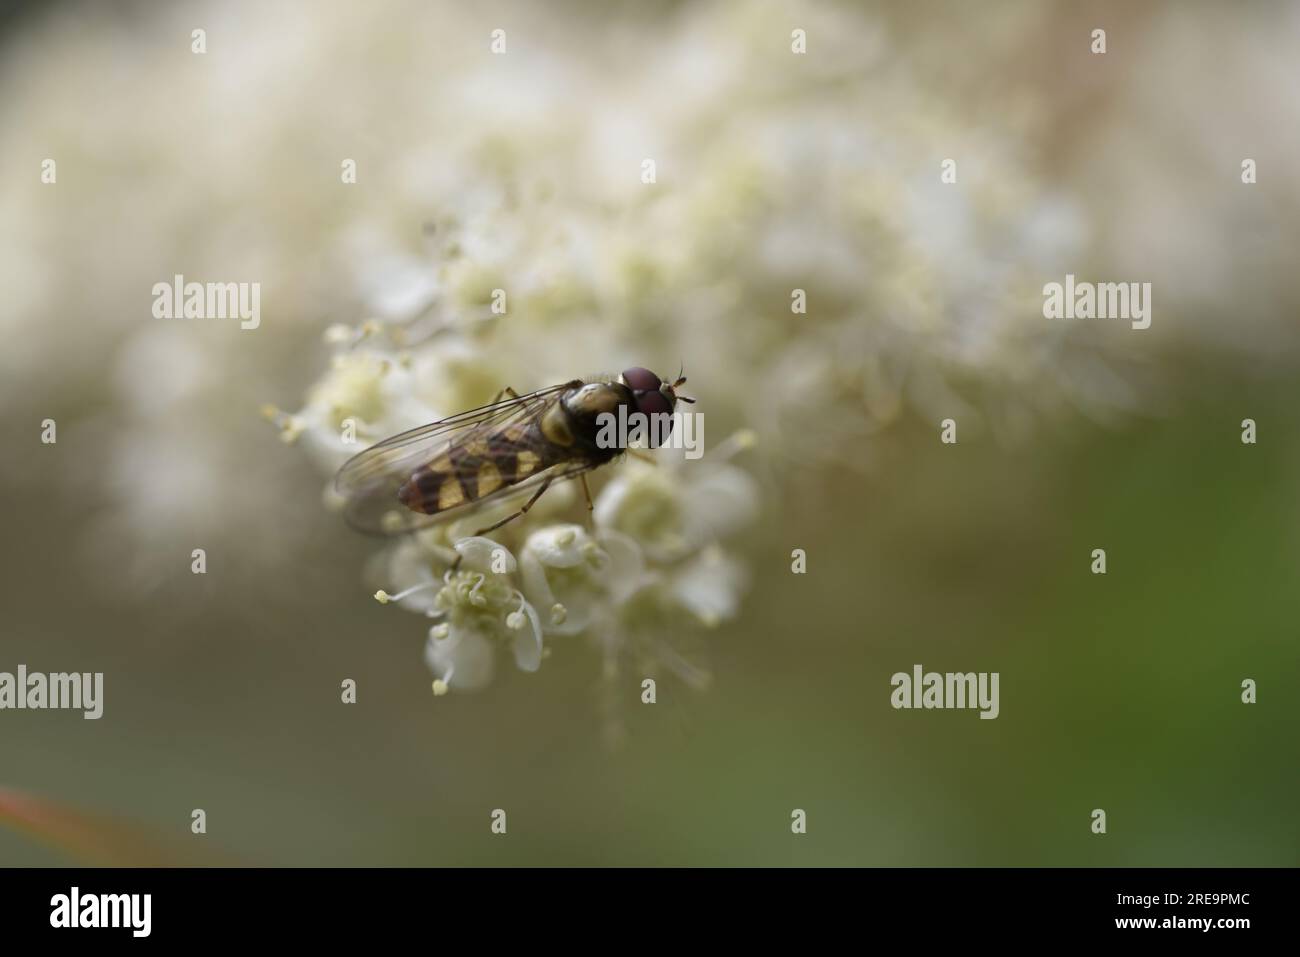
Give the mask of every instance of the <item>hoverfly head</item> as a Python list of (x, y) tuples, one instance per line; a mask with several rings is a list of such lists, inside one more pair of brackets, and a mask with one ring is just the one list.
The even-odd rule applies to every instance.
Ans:
[(660, 431), (650, 433), (666, 438), (672, 427), (672, 421), (668, 418), (673, 414), (678, 400), (693, 404), (694, 398), (678, 395), (675, 389), (687, 380), (680, 374), (676, 380), (668, 382), (646, 368), (635, 367), (626, 370), (619, 376), (619, 381), (631, 390), (636, 409), (650, 421), (654, 421), (657, 416), (662, 424)]
[(694, 404), (694, 398), (678, 395), (675, 389), (687, 381), (685, 376), (680, 375), (672, 382), (666, 381), (648, 369), (637, 367), (623, 371), (618, 380), (632, 391), (637, 406), (637, 410), (647, 415), (672, 413), (678, 400)]

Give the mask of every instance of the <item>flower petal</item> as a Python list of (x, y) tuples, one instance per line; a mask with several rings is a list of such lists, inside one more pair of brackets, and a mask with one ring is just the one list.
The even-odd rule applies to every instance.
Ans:
[(701, 469), (682, 496), (685, 514), (685, 526), (695, 534), (698, 541), (700, 530), (706, 530), (705, 539), (724, 538), (753, 520), (759, 509), (759, 492), (757, 483), (748, 473), (736, 467), (724, 465)]
[(455, 542), (454, 547), (463, 560), (463, 567), (471, 570), (488, 573), (513, 574), (517, 567), (517, 561), (511, 552), (502, 545), (486, 537), (468, 537)]
[[(414, 541), (407, 539), (373, 556), (369, 564), (366, 578), (373, 586), (395, 594), (423, 585), (432, 585), (435, 581), (429, 554)], [(437, 588), (430, 587), (414, 591), (399, 601), (400, 608), (419, 613), (426, 613), (436, 609)]]
[(611, 529), (602, 529), (596, 538), (609, 560), (602, 572), (608, 587), (611, 599), (616, 604), (621, 604), (641, 586), (646, 564), (640, 546), (631, 537)]
[(714, 623), (733, 617), (737, 611), (740, 593), (746, 582), (745, 571), (739, 562), (711, 549), (698, 557), (673, 577), (672, 590), (676, 600), (705, 623)]
[(525, 601), (521, 609), (528, 622), (523, 629), (516, 631), (512, 640), (512, 647), (517, 667), (525, 672), (535, 672), (540, 668), (542, 657), (542, 627), (539, 617), (533, 607)]
[(449, 687), (467, 691), (480, 690), (491, 682), (494, 670), (494, 663), (491, 643), (484, 635), (473, 629), (463, 626), (452, 626), (446, 638), (438, 639), (431, 634), (426, 644), (426, 661), (434, 675), (446, 681)]
[(530, 535), (524, 549), (544, 565), (561, 568), (577, 566), (586, 561), (590, 550), (586, 547), (590, 539), (585, 530), (581, 526), (574, 524), (559, 524), (538, 530)]

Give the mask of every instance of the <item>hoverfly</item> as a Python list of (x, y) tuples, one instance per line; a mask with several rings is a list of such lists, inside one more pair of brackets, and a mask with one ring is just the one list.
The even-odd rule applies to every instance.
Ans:
[(527, 513), (553, 483), (580, 477), (590, 510), (591, 500), (585, 473), (616, 458), (626, 448), (597, 444), (600, 415), (639, 412), (646, 416), (672, 414), (678, 400), (693, 403), (694, 399), (675, 393), (686, 377), (669, 382), (645, 368), (628, 368), (616, 378), (577, 379), (521, 396), (508, 387), (487, 405), (396, 435), (354, 456), (340, 469), (334, 484), (345, 503), (345, 515), (352, 526), (369, 533), (388, 534), (410, 531), (467, 514), (507, 498), (533, 493), (514, 513), (474, 534), (488, 533)]

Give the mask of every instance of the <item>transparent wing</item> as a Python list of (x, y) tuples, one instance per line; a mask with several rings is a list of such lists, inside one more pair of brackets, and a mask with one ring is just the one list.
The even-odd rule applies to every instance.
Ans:
[(470, 441), (476, 432), (499, 428), (532, 417), (560, 392), (571, 387), (574, 383), (566, 383), (486, 405), (394, 436), (356, 455), (341, 468), (335, 479), (335, 488), (345, 503), (345, 515), (349, 523), (361, 531), (376, 534), (399, 534), (460, 516), (534, 487), (549, 474), (571, 469), (575, 475), (582, 463), (563, 463), (482, 498), (432, 515), (415, 512), (405, 507), (398, 498), (398, 490), (415, 471), (440, 456), (453, 444)]

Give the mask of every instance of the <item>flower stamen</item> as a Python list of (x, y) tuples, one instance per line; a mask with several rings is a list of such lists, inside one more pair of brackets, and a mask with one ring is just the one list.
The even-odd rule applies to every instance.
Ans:
[(480, 592), (486, 581), (486, 575), (479, 574), (474, 584), (470, 589), (468, 595), (470, 603), (478, 607), (486, 607), (488, 603), (487, 597)]
[(426, 582), (405, 589), (394, 595), (389, 593), (382, 589), (378, 590), (373, 596), (379, 603), (384, 604), (400, 601), (412, 594), (440, 586), (438, 582)]
[(518, 601), (518, 607), (505, 618), (506, 625), (513, 630), (522, 630), (527, 624), (528, 620), (525, 611), (527, 605), (527, 601), (523, 593), (516, 589), (512, 591), (514, 596)]

